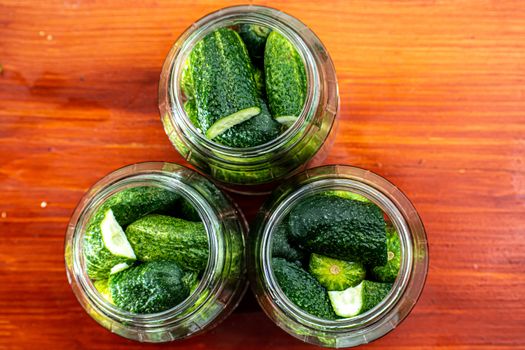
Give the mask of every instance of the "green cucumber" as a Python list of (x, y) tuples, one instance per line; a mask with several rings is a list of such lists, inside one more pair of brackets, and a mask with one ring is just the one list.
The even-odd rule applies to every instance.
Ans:
[(253, 73), (254, 75), (254, 79), (256, 84), (257, 90), (260, 95), (263, 99), (266, 95), (266, 91), (264, 74), (263, 70), (259, 68), (255, 68)]
[(194, 99), (190, 99), (186, 101), (185, 102), (183, 106), (183, 107), (191, 123), (198, 129), (199, 129), (198, 113), (195, 101)]
[(301, 266), (303, 260), (305, 260), (306, 254), (301, 250), (297, 248), (292, 246), (289, 242), (289, 226), (286, 224), (280, 224), (276, 229), (273, 234), (272, 241), (272, 257), (276, 258), (277, 257), (283, 258), (288, 261), (296, 263)]
[(192, 78), (191, 71), (189, 68), (189, 64), (188, 59), (187, 59), (183, 68), (181, 76), (181, 88), (186, 98), (190, 99), (192, 98), (194, 93), (193, 88), (193, 82)]
[(357, 285), (365, 278), (366, 270), (362, 263), (356, 262), (352, 262), (335, 259), (313, 253), (310, 257), (309, 268), (309, 272), (329, 291), (341, 291)]
[[(254, 77), (253, 68), (246, 48), (238, 33), (228, 28), (220, 28), (207, 35), (195, 45), (189, 56), (189, 68), (192, 76), (194, 97), (197, 105), (199, 125), (203, 132), (213, 139), (217, 136), (223, 134), (226, 126), (231, 127), (233, 122), (241, 123), (258, 114), (261, 110), (259, 95)], [(208, 132), (211, 127), (219, 122), (218, 126), (213, 127), (212, 132)], [(239, 111), (244, 111), (239, 117)], [(219, 121), (227, 117), (226, 121)]]
[(138, 259), (142, 261), (169, 260), (177, 262), (182, 269), (195, 271), (203, 271), (207, 264), (209, 251), (207, 233), (203, 223), (187, 221), (179, 218), (156, 214), (150, 214), (134, 222), (127, 227), (126, 234), (131, 245)]
[(292, 302), (305, 311), (317, 317), (331, 320), (337, 318), (331, 306), (326, 289), (312, 276), (302, 268), (293, 263), (287, 261), (281, 258), (272, 258), (272, 264), (273, 272), (278, 283), (283, 292), (287, 297)]
[(387, 263), (382, 266), (377, 266), (373, 267), (371, 273), (374, 279), (380, 282), (388, 282), (393, 283), (397, 277), (400, 268), (401, 262), (401, 254), (400, 241), (399, 236), (395, 228), (391, 226), (387, 226), (386, 233), (387, 231)]
[(245, 44), (253, 62), (257, 64), (262, 64), (264, 56), (264, 51), (267, 38), (271, 31), (271, 29), (267, 27), (259, 25), (253, 24), (244, 23), (239, 25), (239, 33)]
[(279, 136), (281, 132), (281, 126), (271, 117), (266, 104), (261, 98), (260, 102), (261, 110), (260, 114), (240, 124), (234, 126), (228, 130), (222, 135), (214, 139), (218, 142), (227, 146), (239, 148), (243, 148), (252, 147), (263, 144)]
[(112, 196), (104, 203), (97, 210), (88, 223), (84, 238), (83, 251), (86, 262), (87, 273), (90, 278), (95, 279), (107, 279), (111, 270), (115, 265), (123, 263), (130, 263), (133, 259), (129, 256), (121, 256), (111, 253), (104, 244), (103, 235), (101, 228), (102, 223), (109, 209), (120, 226), (124, 227), (139, 218), (152, 212), (172, 206), (178, 200), (179, 195), (170, 191), (161, 188), (149, 186), (141, 186), (127, 189), (119, 192)]
[(333, 309), (338, 316), (347, 318), (355, 316), (365, 312), (371, 309), (381, 302), (388, 294), (392, 287), (392, 285), (388, 283), (381, 283), (364, 280), (358, 285), (342, 291), (329, 291), (328, 294)]
[(199, 213), (198, 212), (191, 203), (187, 200), (183, 199), (180, 204), (180, 208), (179, 209), (181, 218), (186, 220), (196, 222), (200, 222), (202, 221)]
[(383, 265), (387, 263), (387, 249), (386, 244), (385, 221), (381, 209), (374, 204), (347, 199), (336, 196), (329, 196), (321, 194), (312, 196), (304, 199), (292, 208), (289, 217), (291, 240), (308, 252), (321, 254), (334, 258), (349, 261), (358, 261), (371, 266)]
[(277, 118), (285, 116), (290, 117), (294, 116), (297, 117), (301, 114), (306, 98), (307, 92), (307, 85), (305, 67), (303, 61), (292, 43), (283, 36), (274, 30), (269, 35), (267, 39), (264, 54), (264, 63), (267, 95), (269, 107), (273, 117)]
[(129, 312), (141, 314), (149, 314), (164, 311), (177, 305), (189, 296), (189, 287), (183, 282), (184, 274), (176, 262), (170, 261), (155, 261), (153, 262), (148, 262), (135, 266), (110, 276), (109, 281), (109, 289), (115, 305)]

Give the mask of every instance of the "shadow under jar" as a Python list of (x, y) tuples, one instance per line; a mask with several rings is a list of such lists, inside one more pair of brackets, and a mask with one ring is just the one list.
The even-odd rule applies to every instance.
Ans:
[[(159, 108), (165, 131), (173, 145), (184, 158), (204, 173), (211, 176), (220, 186), (237, 193), (256, 194), (268, 193), (275, 187), (276, 182), (292, 175), (310, 166), (319, 165), (326, 156), (335, 136), (336, 118), (339, 107), (339, 98), (336, 74), (331, 58), (320, 40), (310, 29), (297, 19), (278, 10), (260, 6), (249, 5), (225, 8), (212, 13), (195, 22), (183, 33), (172, 47), (164, 63), (159, 84)], [(278, 32), (292, 43), (304, 63), (307, 85), (306, 97), (302, 111), (296, 122), (280, 135), (269, 142), (254, 147), (236, 148), (226, 146), (206, 138), (192, 123), (183, 108), (185, 97), (181, 87), (181, 78), (185, 63), (193, 47), (208, 34), (219, 28), (228, 27), (232, 28), (245, 23), (263, 26)]]
[[(413, 205), (399, 189), (385, 179), (369, 171), (349, 166), (335, 165), (310, 169), (297, 175), (275, 190), (262, 207), (251, 230), (248, 251), (248, 273), (252, 289), (260, 305), (268, 316), (280, 327), (293, 336), (305, 342), (322, 346), (335, 348), (352, 347), (370, 342), (390, 332), (407, 316), (416, 303), (423, 288), (428, 268), (428, 250), (426, 234), (422, 223)], [(330, 320), (317, 317), (305, 311), (289, 299), (282, 290), (272, 267), (272, 244), (276, 230), (293, 208), (302, 201), (317, 195), (324, 195), (328, 191), (335, 193), (350, 193), (375, 204), (381, 209), (387, 221), (397, 232), (399, 238), (400, 262), (399, 271), (388, 293), (376, 306), (353, 317)]]
[[(214, 185), (208, 180), (194, 171), (176, 164), (159, 162), (150, 162), (130, 165), (115, 171), (97, 182), (82, 198), (72, 216), (68, 226), (65, 241), (65, 258), (68, 280), (78, 300), (87, 313), (98, 323), (109, 330), (123, 337), (144, 342), (165, 342), (188, 337), (212, 328), (229, 315), (240, 301), (247, 287), (244, 260), (244, 236), (247, 230), (246, 222), (242, 214), (232, 202)], [(97, 289), (88, 275), (86, 257), (84, 251), (86, 228), (97, 211), (110, 198), (116, 194), (136, 187), (155, 187), (175, 193), (188, 203), (192, 205), (200, 217), (206, 231), (208, 243), (208, 260), (197, 287), (180, 304), (161, 312), (146, 314), (138, 314), (123, 310), (111, 303)]]

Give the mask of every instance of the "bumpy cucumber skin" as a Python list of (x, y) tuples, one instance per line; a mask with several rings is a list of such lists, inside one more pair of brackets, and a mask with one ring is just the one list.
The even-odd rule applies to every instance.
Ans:
[[(313, 253), (310, 257), (309, 266), (308, 265), (309, 271), (328, 291), (342, 291), (350, 287), (356, 286), (365, 278), (366, 270), (362, 263), (356, 262), (352, 262), (335, 259)], [(329, 268), (335, 266), (339, 269), (337, 273), (333, 273)]]
[(388, 252), (394, 254), (393, 258), (387, 261), (386, 265), (373, 267), (371, 273), (374, 279), (380, 282), (386, 282), (393, 283), (396, 279), (400, 268), (401, 262), (401, 254), (400, 241), (399, 236), (396, 230), (392, 226), (387, 226), (386, 233), (387, 231), (387, 248)]
[(302, 110), (306, 98), (307, 90), (306, 74), (304, 64), (301, 58), (293, 45), (287, 39), (277, 32), (273, 31), (267, 38), (264, 55), (264, 61), (267, 96), (271, 113), (274, 118), (285, 116), (299, 116)]
[(272, 247), (272, 257), (277, 258), (277, 257), (286, 259), (287, 261), (302, 265), (302, 263), (306, 257), (306, 253), (299, 249), (292, 246), (289, 242), (289, 226), (285, 223), (283, 223), (278, 226), (273, 234)]
[(193, 84), (195, 98), (198, 110), (198, 118), (201, 127), (205, 133), (213, 123), (222, 118), (244, 109), (252, 107), (259, 107), (259, 96), (253, 74), (253, 67), (251, 63), (245, 46), (238, 34), (233, 30), (226, 28), (220, 28), (206, 36), (196, 44), (189, 56), (189, 61)]
[(272, 258), (272, 267), (276, 278), (280, 286), (284, 293), (292, 302), (305, 311), (317, 317), (331, 320), (339, 318), (335, 314), (333, 310), (326, 290), (316, 279), (303, 269), (295, 264), (287, 261), (281, 258)]
[(190, 99), (190, 100), (185, 101), (183, 107), (191, 123), (198, 129), (200, 129), (199, 124), (197, 107), (194, 99)]
[(306, 251), (312, 252), (347, 261), (359, 261), (371, 266), (384, 265), (387, 261), (387, 255), (385, 223), (382, 211), (375, 204), (346, 199), (336, 196), (321, 195), (312, 196), (301, 201), (291, 211), (289, 220), (292, 240)]
[(263, 70), (259, 68), (255, 68), (254, 71), (254, 79), (256, 84), (257, 90), (259, 93), (261, 97), (265, 98), (266, 94), (265, 79)]
[(363, 313), (371, 309), (380, 303), (388, 294), (392, 287), (392, 284), (388, 283), (382, 283), (365, 280), (364, 279), (362, 289), (362, 308), (360, 313)]
[(183, 281), (184, 273), (178, 265), (172, 261), (155, 261), (153, 262), (147, 262), (130, 268), (110, 276), (109, 281), (109, 288), (115, 305), (126, 311), (141, 314), (149, 314), (164, 311), (177, 305), (183, 301), (189, 294), (189, 288)]
[(239, 25), (239, 33), (245, 44), (252, 60), (256, 64), (262, 64), (264, 56), (264, 51), (267, 38), (271, 31), (271, 29), (267, 27), (253, 24), (244, 23)]
[(108, 199), (97, 211), (87, 226), (86, 232), (84, 238), (83, 250), (86, 261), (87, 275), (93, 279), (104, 279), (108, 278), (111, 268), (117, 264), (122, 263), (127, 263), (131, 265), (132, 260), (125, 258), (113, 255), (104, 245), (100, 228), (100, 224), (104, 218), (106, 211), (112, 209), (114, 215), (118, 223), (122, 226), (124, 226), (143, 216), (155, 211), (161, 210), (172, 205), (179, 199), (179, 195), (175, 193), (161, 188), (149, 186), (138, 187), (130, 188), (117, 193)]
[(144, 217), (134, 222), (127, 227), (126, 231), (126, 235), (136, 255), (138, 260), (145, 261), (168, 260), (177, 262), (182, 269), (195, 271), (203, 271), (207, 264), (209, 252), (208, 243), (208, 237), (203, 223), (187, 221), (182, 219), (163, 215), (152, 214)]
[(107, 280), (98, 280), (93, 283), (98, 292), (102, 295), (104, 299), (113, 304), (115, 302), (113, 302), (109, 288), (109, 281)]
[(193, 88), (193, 83), (191, 71), (189, 68), (189, 63), (187, 59), (186, 61), (182, 71), (181, 78), (181, 88), (184, 94), (188, 99), (192, 98), (194, 93)]

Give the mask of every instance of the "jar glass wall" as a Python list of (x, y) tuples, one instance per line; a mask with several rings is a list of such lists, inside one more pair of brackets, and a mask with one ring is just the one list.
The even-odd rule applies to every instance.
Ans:
[[(188, 337), (213, 327), (230, 314), (239, 302), (246, 288), (244, 257), (244, 238), (247, 228), (243, 215), (234, 204), (216, 187), (208, 180), (194, 171), (173, 163), (151, 162), (131, 165), (120, 169), (106, 176), (93, 186), (81, 200), (74, 212), (67, 229), (65, 244), (65, 257), (68, 280), (78, 300), (88, 314), (104, 327), (115, 333), (127, 338), (147, 342), (164, 342)], [(165, 311), (152, 314), (136, 314), (125, 311), (108, 302), (97, 290), (86, 272), (86, 261), (83, 251), (84, 237), (87, 225), (98, 208), (113, 195), (123, 190), (139, 186), (152, 186), (175, 192), (192, 205), (200, 216), (208, 236), (209, 253), (208, 262), (198, 286), (182, 303)]]
[[(349, 166), (335, 165), (310, 169), (297, 175), (275, 190), (259, 212), (254, 225), (250, 232), (250, 241), (248, 251), (248, 271), (250, 283), (259, 303), (267, 315), (278, 325), (288, 333), (306, 342), (327, 347), (350, 347), (370, 342), (384, 335), (396, 327), (409, 313), (417, 301), (425, 282), (428, 266), (428, 247), (424, 227), (414, 207), (403, 193), (395, 186), (383, 178), (369, 171)], [(303, 199), (322, 192), (335, 190), (351, 192), (365, 197), (383, 210), (399, 234), (401, 255), (401, 266), (397, 277), (388, 295), (376, 306), (370, 310), (355, 317), (336, 320), (321, 319), (305, 312), (289, 300), (278, 285), (271, 266), (272, 252), (272, 238), (276, 228), (295, 205)]]
[[(336, 74), (331, 58), (317, 36), (306, 26), (296, 18), (274, 9), (260, 6), (249, 5), (225, 8), (210, 14), (192, 24), (179, 38), (170, 51), (164, 63), (159, 85), (159, 108), (165, 131), (173, 145), (184, 158), (204, 173), (210, 175), (222, 186), (230, 190), (241, 193), (267, 193), (275, 186), (276, 182), (303, 170), (308, 166), (319, 165), (333, 142), (336, 126), (335, 122), (339, 107), (339, 98)], [(209, 33), (221, 27), (234, 27), (241, 23), (249, 23), (268, 27), (281, 33), (295, 46), (305, 65), (308, 89), (305, 103), (301, 114), (296, 122), (278, 137), (262, 145), (248, 148), (232, 148), (213, 142), (200, 133), (190, 121), (183, 108), (185, 98), (180, 83), (184, 65), (189, 54), (196, 43)]]

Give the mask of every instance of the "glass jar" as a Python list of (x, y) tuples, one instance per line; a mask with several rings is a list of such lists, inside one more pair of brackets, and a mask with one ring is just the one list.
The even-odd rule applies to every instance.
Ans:
[[(159, 162), (131, 164), (108, 175), (95, 184), (82, 198), (72, 216), (67, 229), (65, 244), (65, 258), (68, 280), (77, 298), (87, 313), (101, 325), (111, 331), (126, 338), (146, 342), (164, 342), (188, 337), (213, 327), (230, 314), (240, 301), (246, 289), (244, 258), (244, 236), (247, 230), (247, 224), (240, 210), (215, 186), (208, 180), (194, 171), (176, 164)], [(87, 274), (83, 248), (85, 229), (92, 216), (107, 199), (118, 192), (136, 186), (154, 186), (174, 191), (192, 204), (201, 217), (208, 235), (209, 249), (208, 263), (198, 287), (185, 301), (171, 309), (155, 314), (134, 314), (122, 310), (107, 301), (96, 289)]]
[[(248, 252), (248, 272), (250, 283), (259, 303), (267, 315), (279, 326), (291, 335), (309, 343), (333, 348), (351, 347), (370, 342), (384, 335), (396, 327), (408, 314), (416, 303), (424, 285), (428, 268), (428, 250), (426, 234), (422, 222), (413, 206), (404, 194), (396, 187), (385, 179), (369, 171), (349, 166), (335, 165), (310, 169), (294, 177), (274, 191), (270, 198), (262, 207), (251, 231)], [(301, 310), (284, 295), (276, 280), (271, 267), (271, 249), (273, 232), (294, 205), (305, 197), (328, 190), (337, 190), (348, 191), (364, 196), (380, 207), (389, 218), (399, 234), (401, 250), (401, 267), (397, 278), (391, 290), (382, 302), (372, 309), (352, 318), (337, 320), (320, 319)]]
[[(327, 51), (319, 39), (310, 29), (297, 19), (275, 9), (259, 6), (247, 5), (226, 8), (216, 11), (193, 23), (179, 38), (172, 47), (164, 63), (159, 84), (159, 108), (165, 131), (173, 145), (184, 158), (204, 173), (214, 178), (220, 186), (239, 193), (254, 194), (269, 193), (277, 181), (294, 174), (309, 166), (318, 165), (324, 160), (335, 136), (335, 120), (339, 107), (339, 98), (337, 80), (333, 63)], [(180, 84), (182, 71), (187, 57), (196, 43), (209, 33), (218, 28), (235, 26), (241, 23), (250, 23), (268, 27), (278, 31), (294, 44), (305, 65), (308, 87), (307, 97), (301, 114), (296, 122), (277, 138), (259, 146), (247, 148), (234, 148), (215, 143), (208, 139), (193, 126), (183, 109), (184, 97)]]

